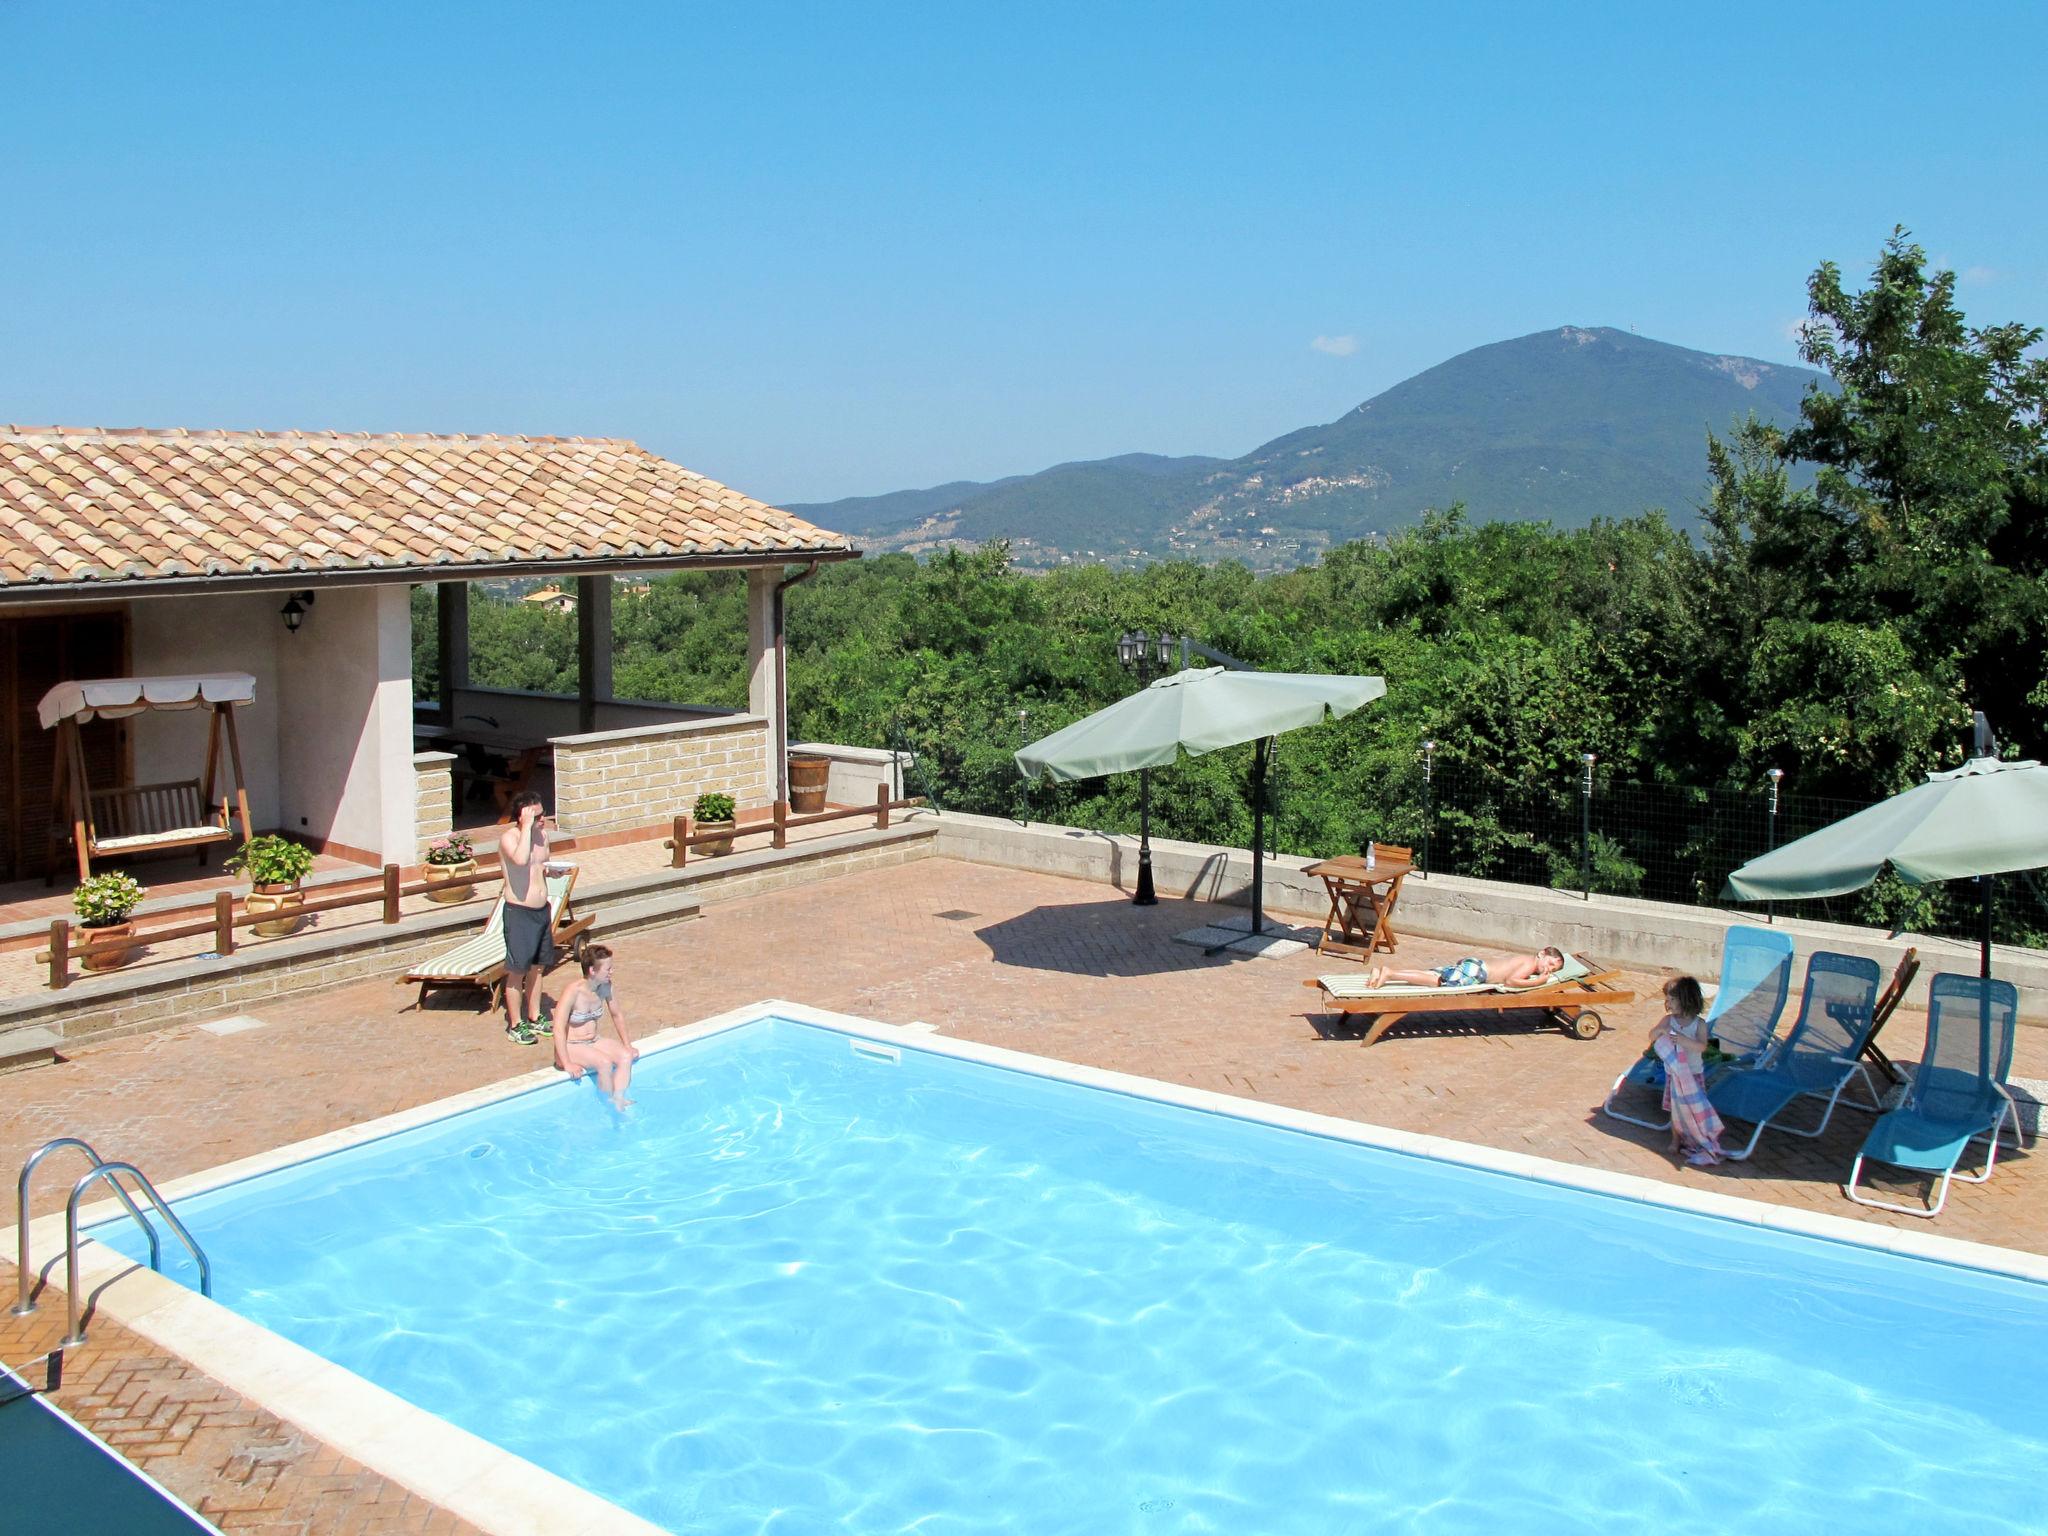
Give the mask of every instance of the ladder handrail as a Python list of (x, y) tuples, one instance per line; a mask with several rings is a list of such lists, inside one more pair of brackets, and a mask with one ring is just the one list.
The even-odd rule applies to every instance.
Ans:
[[(17, 1251), (18, 1293), (12, 1316), (31, 1316), (38, 1306), (32, 1298), (32, 1278), (28, 1204), (32, 1174), (48, 1154), (69, 1147), (80, 1148), (95, 1168), (105, 1166), (105, 1161), (89, 1143), (77, 1137), (53, 1138), (35, 1150), (24, 1163), (17, 1180)], [(125, 1190), (116, 1182), (113, 1189), (150, 1239), (151, 1269), (161, 1269), (161, 1245), (156, 1230)]]
[(207, 1255), (143, 1172), (130, 1162), (111, 1161), (94, 1168), (76, 1181), (66, 1206), (66, 1227), (67, 1333), (61, 1342), (66, 1348), (83, 1344), (86, 1338), (81, 1325), (81, 1303), (78, 1258), (78, 1211), (83, 1196), (94, 1183), (106, 1178), (119, 1190), (119, 1175), (130, 1175), (190, 1252), (199, 1266), (202, 1296), (211, 1297), (211, 1267)]

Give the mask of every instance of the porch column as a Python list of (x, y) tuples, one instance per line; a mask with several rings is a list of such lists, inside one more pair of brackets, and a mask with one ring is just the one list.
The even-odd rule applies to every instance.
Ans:
[[(767, 739), (771, 755), (784, 738), (781, 720), (782, 702), (777, 680), (774, 590), (783, 574), (781, 565), (747, 569), (747, 650), (748, 712), (768, 720)], [(781, 771), (771, 760), (768, 777), (772, 795), (780, 792)]]
[(469, 589), (467, 583), (451, 581), (439, 584), (435, 589), (437, 600), (438, 699), (442, 723), (452, 724), (456, 716), (456, 692), (469, 687)]
[(597, 703), (613, 696), (613, 673), (612, 578), (608, 576), (580, 576), (577, 582), (579, 732), (588, 733), (596, 730)]

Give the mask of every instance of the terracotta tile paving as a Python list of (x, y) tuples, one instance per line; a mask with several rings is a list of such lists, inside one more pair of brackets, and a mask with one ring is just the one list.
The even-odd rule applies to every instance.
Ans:
[[(1958, 1185), (1938, 1223), (1867, 1212), (1846, 1202), (1838, 1188), (1870, 1117), (1849, 1112), (1819, 1141), (1767, 1135), (1753, 1162), (1709, 1171), (1675, 1167), (1661, 1149), (1662, 1135), (1610, 1121), (1596, 1109), (1608, 1085), (1636, 1054), (1656, 1011), (1657, 976), (1637, 977), (1640, 1001), (1614, 1012), (1595, 1042), (1496, 1020), (1404, 1024), (1368, 1050), (1345, 1024), (1316, 1014), (1301, 978), (1346, 965), (1305, 954), (1270, 960), (1216, 957), (1169, 941), (1215, 909), (1171, 900), (1139, 910), (1103, 886), (934, 858), (708, 908), (700, 920), (623, 943), (620, 999), (642, 1034), (772, 995), (897, 1023), (926, 1021), (952, 1035), (1282, 1104), (1923, 1231), (2048, 1253), (2043, 1157), (2018, 1154), (1985, 1186)], [(191, 1027), (89, 1047), (60, 1065), (0, 1078), (0, 1168), (13, 1168), (46, 1137), (76, 1133), (166, 1179), (532, 1069), (545, 1055), (506, 1043), (496, 1022), (453, 999), (422, 1014), (400, 1014), (406, 995), (386, 983), (359, 983), (265, 1013), (267, 1028), (220, 1038)], [(216, 1484), (246, 1463), (291, 1495), (267, 1509), (277, 1530), (430, 1530), (431, 1509), (396, 1515), (384, 1526), (340, 1524), (335, 1507), (356, 1508), (370, 1477), (283, 1426), (221, 1422), (197, 1451), (153, 1438), (141, 1459), (186, 1497), (221, 1499), (222, 1520), (245, 1513)], [(159, 1405), (211, 1387), (109, 1326), (92, 1341)], [(2048, 1077), (2048, 1029), (2022, 1028), (2015, 1073)], [(1885, 1037), (1895, 1060), (1916, 1058), (1925, 1021), (1901, 1013)], [(1405, 940), (1400, 958), (1427, 963), (1459, 954), (1449, 943)], [(60, 1401), (77, 1412), (95, 1379), (88, 1370), (68, 1380)], [(0, 1332), (12, 1362), (40, 1347), (17, 1326)], [(60, 1176), (38, 1187), (37, 1211), (60, 1205)], [(121, 1431), (151, 1428), (155, 1407)]]
[[(65, 1351), (63, 1382), (53, 1401), (224, 1532), (258, 1532), (280, 1536), (476, 1536), (477, 1529), (374, 1472), (336, 1453), (117, 1324), (102, 1320), (90, 1326), (87, 1344)], [(18, 1366), (32, 1386), (45, 1381), (39, 1363), (64, 1333), (63, 1297), (25, 1319), (0, 1312), (0, 1357)], [(11, 1305), (15, 1271), (1, 1265)]]

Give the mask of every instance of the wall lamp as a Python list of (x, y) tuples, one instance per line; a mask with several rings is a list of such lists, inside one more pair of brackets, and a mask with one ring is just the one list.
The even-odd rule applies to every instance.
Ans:
[(279, 612), (288, 631), (294, 634), (298, 632), (306, 613), (315, 602), (316, 595), (314, 591), (306, 590), (291, 595)]

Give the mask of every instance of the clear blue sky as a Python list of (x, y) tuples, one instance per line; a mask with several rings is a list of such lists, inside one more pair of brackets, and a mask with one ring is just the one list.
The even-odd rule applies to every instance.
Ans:
[(1790, 361), (1806, 276), (1821, 258), (1864, 273), (1894, 222), (1955, 268), (1973, 321), (2048, 321), (2047, 5), (1963, 5), (942, 5), (274, 3), (0, 0), (0, 121), (16, 187), (0, 230), (0, 420), (40, 423), (529, 432), (626, 436), (752, 493), (789, 502), (1010, 473), (1127, 450), (1238, 454), (1283, 431), (1325, 419), (1458, 350), (1562, 324), (1612, 324), (1689, 346)]

